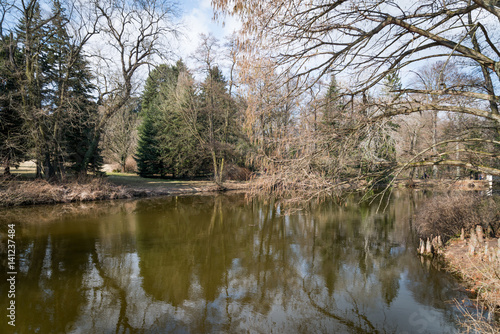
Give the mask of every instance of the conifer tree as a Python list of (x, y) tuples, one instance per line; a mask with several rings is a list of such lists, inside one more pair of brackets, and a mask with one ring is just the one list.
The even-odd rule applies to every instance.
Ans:
[(53, 19), (49, 26), (52, 33), (48, 41), (46, 85), (45, 102), (50, 111), (51, 117), (51, 141), (58, 144), (51, 150), (55, 154), (51, 157), (60, 174), (64, 173), (64, 162), (76, 173), (85, 173), (89, 170), (94, 172), (98, 171), (102, 163), (102, 159), (99, 149), (86, 166), (83, 161), (85, 154), (89, 147), (97, 116), (97, 106), (91, 95), (94, 88), (92, 84), (87, 62), (81, 53), (79, 48), (74, 45), (65, 27), (68, 22), (65, 12), (59, 1), (55, 0), (53, 10)]
[(212, 160), (214, 180), (219, 187), (223, 188), (224, 167), (233, 152), (233, 147), (237, 140), (236, 135), (239, 132), (235, 120), (236, 106), (234, 101), (227, 91), (227, 83), (219, 68), (215, 66), (210, 69), (206, 78), (202, 86), (201, 100), (200, 121), (204, 128), (203, 131), (198, 131), (197, 136), (200, 142), (207, 150), (210, 154)]
[(18, 110), (22, 118), (27, 136), (29, 149), (33, 150), (33, 157), (37, 164), (37, 177), (42, 177), (42, 163), (45, 158), (46, 146), (47, 142), (43, 135), (46, 131), (46, 118), (42, 110), (43, 72), (45, 61), (47, 38), (48, 35), (47, 24), (51, 19), (43, 19), (41, 14), (39, 2), (36, 0), (31, 0), (22, 3), (21, 14), (20, 20), (16, 30), (16, 36), (22, 57), (15, 66), (19, 69), (16, 74), (16, 80), (19, 82), (21, 102)]
[(95, 154), (89, 163), (83, 165), (82, 161), (92, 132), (95, 126), (95, 118), (97, 114), (97, 107), (92, 97), (93, 87), (90, 83), (91, 78), (87, 63), (81, 52), (81, 48), (75, 45), (67, 30), (68, 19), (64, 8), (59, 0), (54, 0), (51, 14), (42, 18), (39, 1), (32, 0), (22, 4), (22, 15), (17, 30), (17, 38), (22, 50), (22, 61), (15, 65), (23, 69), (18, 75), (21, 100), (19, 111), (25, 131), (29, 134), (29, 142), (34, 158), (37, 162), (37, 176), (62, 179), (69, 168), (75, 172), (86, 173), (88, 169), (98, 170), (101, 159), (100, 154)]
[[(162, 87), (161, 93), (160, 112), (161, 116), (159, 120), (160, 126), (159, 138), (162, 144), (161, 154), (168, 172), (174, 177), (193, 177), (202, 174), (207, 174), (210, 170), (210, 161), (205, 148), (201, 147), (193, 132), (190, 127), (190, 120), (185, 117), (186, 115), (182, 109), (187, 106), (195, 109), (198, 108), (198, 102), (199, 98), (196, 94), (194, 79), (182, 60), (179, 60), (173, 68), (175, 75), (170, 82)], [(197, 126), (202, 126), (202, 124), (197, 124)]]
[(2, 36), (0, 43), (0, 162), (3, 166), (5, 175), (10, 174), (10, 167), (15, 165), (24, 160), (27, 153), (26, 140), (23, 129), (23, 121), (20, 114), (19, 107), (21, 102), (20, 89), (21, 89), (15, 66), (16, 60), (19, 64), (22, 55), (15, 46), (12, 36)]
[(158, 140), (158, 126), (159, 110), (158, 106), (161, 87), (166, 84), (172, 69), (165, 65), (160, 65), (150, 73), (146, 81), (141, 104), (141, 114), (142, 122), (139, 128), (139, 139), (135, 159), (137, 163), (139, 175), (143, 177), (151, 177), (158, 174), (164, 176), (164, 166), (160, 154), (160, 146)]
[(151, 177), (158, 174), (163, 177), (164, 171), (162, 162), (160, 159), (160, 153), (159, 144), (157, 138), (157, 130), (154, 123), (153, 118), (149, 112), (143, 116), (143, 120), (139, 130), (139, 138), (136, 156), (135, 159), (136, 159), (139, 175), (143, 177)]

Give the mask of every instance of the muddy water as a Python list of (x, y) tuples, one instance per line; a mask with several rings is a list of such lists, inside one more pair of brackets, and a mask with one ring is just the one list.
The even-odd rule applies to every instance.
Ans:
[[(360, 204), (354, 199), (341, 206), (331, 203), (312, 204), (309, 209), (286, 214), (272, 199), (247, 200), (241, 195), (176, 197), (75, 205), (67, 205), (1, 210), (0, 215), (2, 238), (1, 271), (3, 276), (10, 272), (6, 248), (8, 224), (15, 224), (16, 270), (15, 298), (7, 298), (11, 286), (5, 277), (1, 281), (0, 333), (333, 333), (455, 333), (456, 311), (452, 300), (462, 298), (452, 277), (417, 257), (415, 239), (411, 232), (411, 215), (419, 200), (416, 194), (401, 193), (394, 196), (384, 212), (377, 212), (377, 205)], [(15, 300), (15, 327), (8, 325), (7, 308)]]

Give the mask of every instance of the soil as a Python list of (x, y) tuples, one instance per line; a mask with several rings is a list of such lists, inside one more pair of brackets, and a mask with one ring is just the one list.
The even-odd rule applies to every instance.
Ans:
[[(192, 182), (186, 181), (188, 182), (171, 183), (157, 186), (153, 186), (119, 185), (132, 197), (146, 197), (161, 196), (176, 195), (201, 193), (217, 192), (221, 190), (212, 182), (208, 181), (202, 181)], [(244, 190), (248, 188), (249, 184), (245, 182), (228, 181), (224, 183), (225, 188), (224, 191), (233, 191)]]

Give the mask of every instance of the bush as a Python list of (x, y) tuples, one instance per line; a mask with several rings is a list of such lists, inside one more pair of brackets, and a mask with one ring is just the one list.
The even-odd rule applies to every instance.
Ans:
[(247, 181), (251, 178), (252, 173), (248, 168), (242, 167), (232, 164), (228, 164), (224, 171), (224, 175), (225, 179), (229, 180), (240, 181)]
[(498, 231), (500, 223), (500, 215), (499, 213), (500, 205), (497, 197), (484, 197), (474, 193), (455, 193), (451, 194), (435, 196), (426, 200), (416, 213), (414, 226), (419, 236), (424, 238), (441, 235), (444, 243), (451, 238), (459, 236), (463, 227), (467, 234), (475, 225), (480, 225), (486, 229), (490, 224), (494, 231)]

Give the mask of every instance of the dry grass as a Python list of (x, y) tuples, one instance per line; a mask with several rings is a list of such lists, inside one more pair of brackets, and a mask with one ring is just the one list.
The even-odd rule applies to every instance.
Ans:
[(463, 330), (460, 332), (465, 333), (475, 333), (494, 334), (498, 334), (500, 330), (497, 323), (493, 320), (490, 312), (485, 310), (485, 308), (481, 302), (477, 303), (475, 310), (472, 311), (468, 308), (458, 301), (456, 301), (456, 304), (463, 317), (459, 322)]
[(500, 217), (498, 199), (491, 197), (486, 197), (480, 196), (474, 193), (463, 192), (444, 195), (436, 196), (426, 201), (419, 209), (416, 215), (414, 225), (419, 236), (424, 238), (441, 235), (443, 242), (460, 235), (462, 227), (467, 232), (477, 225), (481, 225), (485, 229), (490, 225), (496, 232), (500, 227)]
[[(150, 179), (142, 178), (134, 174), (112, 173), (107, 177), (103, 178), (90, 176), (86, 178), (58, 183), (51, 183), (44, 180), (27, 180), (17, 177), (6, 179), (0, 178), (0, 206), (12, 206), (77, 202), (114, 199), (127, 198), (190, 194), (209, 192), (214, 192), (218, 189), (212, 181), (201, 180), (197, 181)], [(246, 190), (249, 186), (248, 182), (229, 181), (225, 183), (227, 190)]]
[(89, 201), (120, 198), (127, 198), (131, 196), (121, 187), (116, 186), (100, 178), (90, 178), (85, 180), (79, 180), (63, 183), (54, 184), (44, 180), (24, 181), (15, 181), (7, 182), (0, 186), (0, 206), (13, 206), (37, 204), (45, 204), (75, 202)]
[[(500, 266), (498, 261), (488, 262), (484, 253), (484, 248), (476, 254), (472, 255), (468, 253), (465, 241), (456, 240), (447, 246), (444, 256), (448, 265), (448, 270), (453, 272), (461, 277), (467, 286), (469, 291), (477, 295), (474, 310), (464, 305), (460, 302), (456, 301), (457, 306), (464, 318), (459, 322), (465, 333), (500, 333), (500, 324), (498, 319), (500, 307)], [(497, 240), (490, 240), (490, 251), (498, 252), (494, 245)]]

